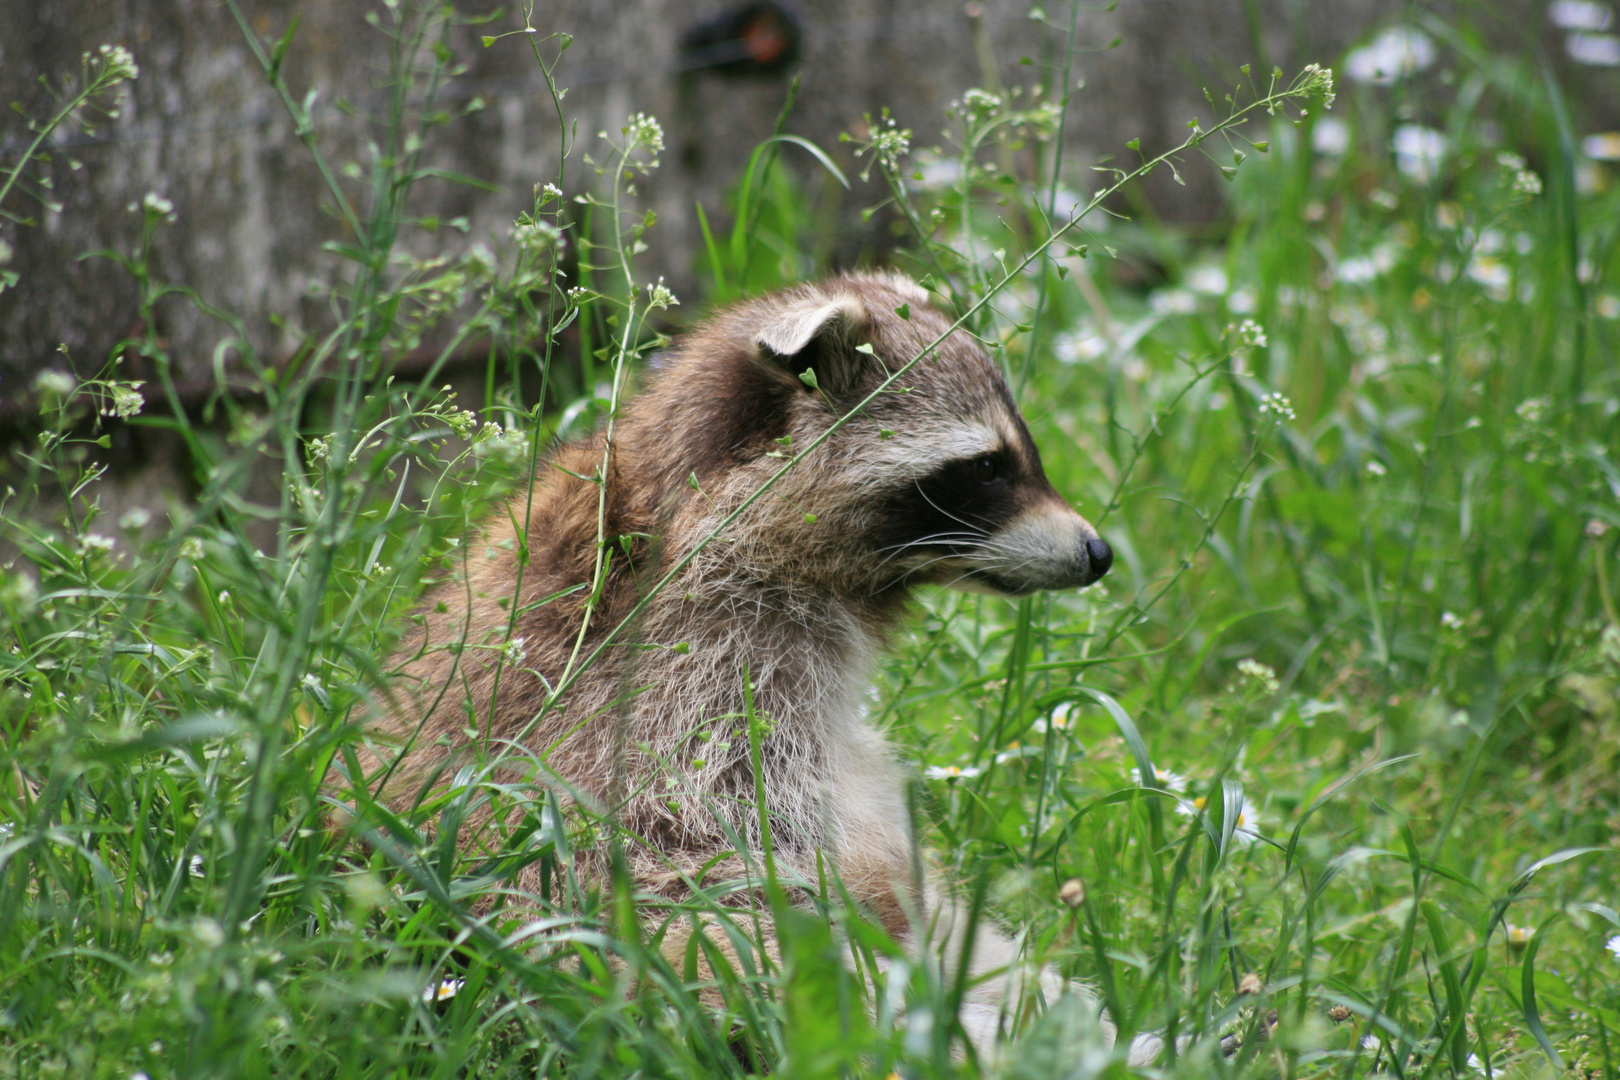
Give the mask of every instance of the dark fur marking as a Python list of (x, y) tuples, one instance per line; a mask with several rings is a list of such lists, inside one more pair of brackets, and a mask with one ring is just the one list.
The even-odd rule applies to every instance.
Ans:
[(694, 431), (690, 446), (693, 469), (706, 482), (772, 449), (772, 441), (786, 433), (791, 388), (769, 376), (752, 358), (738, 355), (724, 366), (720, 375), (703, 387), (704, 412), (712, 421), (702, 430)]
[(1000, 529), (1020, 512), (1023, 505), (1022, 478), (1011, 454), (1001, 451), (989, 456), (997, 463), (997, 475), (986, 482), (977, 476), (978, 457), (947, 462), (926, 477), (893, 491), (886, 501), (880, 527), (879, 545), (889, 550), (904, 546), (943, 554), (962, 555), (970, 553), (981, 539)]

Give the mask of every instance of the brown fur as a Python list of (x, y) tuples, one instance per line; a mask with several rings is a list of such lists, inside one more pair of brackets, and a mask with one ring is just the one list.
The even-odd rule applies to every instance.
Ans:
[[(528, 495), (518, 497), (466, 546), (464, 575), (430, 590), (397, 657), (413, 707), (390, 724), (395, 740), (411, 746), (387, 793), (401, 800), (468, 743), (469, 726), (496, 745), (515, 739), (545, 763), (544, 781), (612, 810), (619, 824), (644, 842), (627, 853), (637, 887), (678, 898), (706, 865), (708, 881), (745, 872), (733, 836), (757, 850), (761, 840), (744, 713), (744, 671), (755, 682), (754, 705), (772, 724), (760, 751), (776, 858), (785, 873), (816, 881), (818, 851), (837, 869), (846, 888), (897, 934), (908, 934), (921, 897), (899, 773), (885, 739), (864, 718), (869, 668), (895, 631), (918, 582), (956, 583), (969, 574), (993, 592), (1072, 586), (1095, 578), (1085, 545), (1097, 535), (1050, 489), (1036, 450), (997, 369), (965, 333), (953, 335), (759, 500), (647, 605), (625, 642), (610, 646), (564, 697), (564, 706), (540, 715), (543, 702), (574, 656), (589, 588), (543, 603), (544, 598), (591, 580), (597, 557), (599, 496), (611, 567), (577, 656), (586, 657), (656, 581), (783, 464), (772, 452), (796, 452), (949, 326), (909, 279), (863, 274), (766, 296), (723, 311), (689, 334), (621, 413), (608, 450), (604, 433), (558, 449)], [(980, 445), (994, 449), (1009, 476), (995, 536), (1007, 550), (982, 556), (887, 543), (917, 476)], [(494, 671), (510, 624), (527, 657)], [(813, 366), (821, 391), (811, 392), (796, 373)], [(590, 481), (604, 466), (606, 491)]]

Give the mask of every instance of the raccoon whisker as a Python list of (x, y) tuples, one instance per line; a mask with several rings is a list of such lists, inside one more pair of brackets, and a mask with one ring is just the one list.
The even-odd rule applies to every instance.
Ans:
[(893, 551), (950, 540), (963, 539), (982, 541), (984, 538), (982, 533), (972, 533), (961, 531), (944, 531), (876, 549), (880, 551)]
[[(919, 572), (936, 563), (943, 562), (956, 556), (945, 554), (925, 561), (917, 566), (909, 568), (885, 584), (879, 591), (892, 587), (911, 575)], [(948, 587), (966, 576), (966, 572), (944, 584)]]
[(978, 541), (983, 539), (982, 535), (962, 532), (942, 532), (878, 549), (878, 552), (890, 552), (878, 565), (881, 567), (896, 557), (911, 549), (951, 541)]

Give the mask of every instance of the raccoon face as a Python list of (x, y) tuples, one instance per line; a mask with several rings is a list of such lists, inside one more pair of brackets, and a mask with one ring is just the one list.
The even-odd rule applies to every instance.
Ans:
[[(852, 575), (863, 569), (876, 584), (930, 583), (1011, 596), (1090, 585), (1110, 570), (1113, 554), (1107, 542), (1051, 488), (1034, 443), (1000, 371), (965, 333), (953, 334), (828, 444), (837, 466), (816, 468), (814, 481), (823, 491), (831, 474), (847, 494), (839, 521)], [(780, 312), (779, 319), (756, 336), (762, 356), (791, 372), (816, 367), (817, 394), (801, 394), (799, 409), (821, 413), (803, 425), (808, 432), (825, 426), (827, 415), (854, 405), (950, 326), (917, 285), (903, 278), (853, 277), (829, 283)]]
[(1054, 491), (1045, 476), (1037, 452), (1019, 416), (1011, 412), (1016, 428), (1015, 438), (989, 438), (974, 453), (946, 455), (925, 474), (890, 489), (884, 504), (881, 546), (908, 570), (910, 578), (971, 590), (1018, 596), (1044, 590), (1090, 586), (1112, 566), (1112, 551), (1095, 530)]

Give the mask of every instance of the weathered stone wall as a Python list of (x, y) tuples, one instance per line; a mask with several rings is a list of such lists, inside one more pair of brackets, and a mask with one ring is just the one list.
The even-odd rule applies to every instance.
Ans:
[[(321, 326), (324, 310), (308, 285), (332, 276), (335, 261), (320, 246), (345, 234), (318, 173), (221, 0), (0, 0), (0, 99), (21, 101), (37, 116), (50, 106), (35, 80), (77, 71), (81, 52), (111, 41), (134, 51), (142, 74), (124, 93), (121, 116), (88, 139), (75, 135), (57, 148), (49, 170), (60, 212), (27, 205), (13, 192), (9, 208), (35, 214), (39, 227), (0, 223), (23, 280), (0, 297), (0, 414), (18, 408), (32, 374), (66, 356), (81, 373), (97, 371), (118, 338), (137, 329), (138, 295), (128, 275), (109, 260), (77, 258), (88, 250), (132, 248), (141, 220), (125, 207), (153, 191), (173, 201), (179, 220), (157, 236), (152, 263), (158, 277), (194, 287), (205, 301), (242, 316), (250, 336), (268, 357), (286, 354), (302, 330)], [(536, 5), (535, 28), (575, 35), (557, 73), (581, 140), (566, 165), (571, 191), (584, 183), (594, 135), (641, 109), (661, 118), (670, 137), (662, 167), (640, 196), (660, 214), (645, 270), (686, 289), (700, 240), (692, 206), (700, 201), (712, 215), (780, 108), (789, 75), (741, 77), (680, 69), (679, 42), (686, 27), (727, 7), (733, 0), (560, 0)], [(1293, 71), (1310, 60), (1330, 62), (1360, 34), (1414, 7), (1395, 0), (1124, 0), (1115, 11), (1085, 11), (1076, 73), (1086, 87), (1074, 97), (1068, 151), (1078, 187), (1092, 158), (1138, 136), (1149, 149), (1181, 139), (1187, 118), (1208, 115), (1200, 87), (1231, 85), (1241, 62)], [(956, 0), (802, 0), (804, 85), (788, 126), (850, 163), (836, 136), (886, 105), (926, 144), (937, 140), (947, 100), (987, 80), (987, 54), (1004, 84), (1034, 82), (1059, 56), (1061, 28), (1031, 20), (1029, 0), (993, 0), (971, 5), (984, 35), (976, 48), (972, 18)], [(469, 218), (471, 233), (414, 231), (407, 243), (417, 251), (451, 248), (506, 231), (537, 183), (557, 175), (559, 124), (524, 38), (482, 48), (479, 34), (516, 27), (510, 12), (496, 26), (458, 28), (449, 43), (465, 70), (443, 95), (455, 105), (480, 96), (488, 106), (439, 131), (429, 151), (432, 163), (493, 183), (493, 194), (441, 181), (423, 183), (414, 209), (423, 216)], [(296, 93), (318, 89), (318, 140), (335, 167), (365, 158), (365, 142), (381, 132), (389, 38), (365, 22), (368, 12), (388, 21), (384, 5), (356, 0), (240, 0), (254, 31), (271, 40), (300, 20), (286, 71)], [(174, 351), (182, 378), (206, 384), (210, 357), (227, 330), (172, 299), (160, 308), (159, 330)], [(1220, 185), (1200, 166), (1183, 189), (1158, 176), (1149, 191), (1161, 214), (1204, 220), (1218, 212)], [(875, 238), (861, 233), (856, 210), (881, 198), (875, 183), (843, 195), (838, 256), (850, 260)], [(13, 114), (0, 128), (7, 162), (26, 134)], [(364, 184), (343, 179), (345, 192), (363, 203)], [(1500, 15), (1530, 8), (1531, 0), (1496, 5)], [(492, 10), (492, 0), (465, 0), (470, 13)], [(1066, 16), (1064, 4), (1046, 3), (1054, 24)]]

